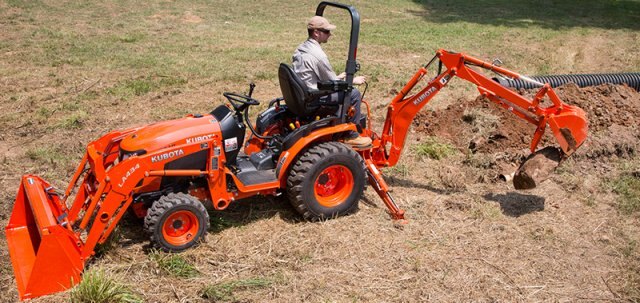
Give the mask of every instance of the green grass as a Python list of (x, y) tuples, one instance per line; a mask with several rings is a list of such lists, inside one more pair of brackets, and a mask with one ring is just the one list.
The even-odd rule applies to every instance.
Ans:
[(441, 142), (439, 138), (433, 137), (427, 137), (414, 147), (417, 155), (421, 157), (425, 157), (437, 160), (443, 159), (448, 157), (457, 153), (457, 151), (453, 145), (446, 143)]
[(239, 280), (215, 284), (207, 286), (201, 289), (201, 297), (214, 302), (223, 301), (223, 302), (230, 301), (235, 301), (234, 292), (241, 290), (248, 290), (264, 288), (268, 287), (273, 284), (273, 281), (263, 278), (251, 278), (249, 279)]
[(127, 286), (121, 283), (114, 278), (109, 276), (105, 271), (99, 270), (89, 270), (83, 274), (83, 278), (81, 282), (70, 291), (69, 297), (69, 301), (73, 303), (140, 303), (144, 302), (142, 298), (137, 295)]
[(390, 176), (407, 177), (411, 173), (411, 169), (407, 165), (403, 164), (400, 163), (392, 167), (384, 168), (383, 167), (383, 171), (387, 174), (392, 175)]
[(50, 146), (45, 146), (32, 149), (26, 151), (26, 155), (29, 159), (33, 160), (42, 165), (47, 165), (52, 164), (59, 165), (63, 165), (69, 161), (69, 159), (59, 148)]
[(88, 113), (83, 110), (78, 110), (66, 116), (61, 120), (57, 126), (58, 128), (71, 130), (72, 129), (78, 129), (82, 127), (84, 121), (88, 118)]
[(628, 215), (635, 213), (640, 212), (640, 178), (633, 175), (623, 175), (618, 178), (610, 182), (610, 185), (613, 190), (618, 196), (617, 203), (618, 201), (618, 209), (623, 213)]
[(36, 112), (36, 117), (39, 121), (44, 122), (48, 120), (54, 112), (53, 110), (49, 109), (46, 107), (40, 107)]
[(199, 274), (198, 270), (188, 261), (182, 255), (176, 254), (167, 254), (155, 251), (150, 254), (151, 259), (155, 261), (159, 268), (164, 272), (174, 277), (187, 278), (195, 277)]
[(237, 221), (231, 218), (227, 218), (223, 217), (220, 216), (220, 213), (216, 212), (212, 212), (208, 215), (210, 215), (210, 226), (209, 231), (212, 232), (216, 233), (228, 228), (235, 227), (239, 227), (243, 226), (242, 222)]
[(95, 251), (96, 256), (100, 257), (105, 255), (106, 254), (110, 251), (118, 247), (118, 243), (122, 237), (122, 233), (120, 228), (116, 227), (111, 233), (105, 242), (96, 246)]
[(115, 96), (124, 99), (136, 96), (141, 96), (158, 89), (163, 89), (169, 87), (176, 87), (184, 85), (188, 82), (185, 78), (169, 76), (149, 76), (136, 79), (131, 79), (123, 81), (113, 87), (106, 90), (107, 94)]
[(501, 211), (499, 207), (494, 204), (481, 202), (476, 202), (469, 211), (471, 217), (478, 220), (495, 220), (503, 216)]

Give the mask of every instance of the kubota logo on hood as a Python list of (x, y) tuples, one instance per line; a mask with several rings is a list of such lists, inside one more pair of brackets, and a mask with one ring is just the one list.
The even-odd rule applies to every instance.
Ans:
[(213, 136), (213, 134), (207, 134), (209, 135), (205, 135), (189, 138), (187, 138), (186, 140), (186, 144), (199, 142), (211, 139)]
[(164, 153), (160, 155), (154, 156), (151, 159), (152, 163), (153, 163), (166, 160), (177, 156), (181, 156), (184, 155), (184, 151), (181, 149), (177, 150)]

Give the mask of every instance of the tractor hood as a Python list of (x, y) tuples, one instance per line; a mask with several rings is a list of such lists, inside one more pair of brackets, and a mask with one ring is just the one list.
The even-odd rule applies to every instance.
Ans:
[(188, 116), (184, 118), (156, 123), (145, 126), (130, 134), (121, 141), (120, 145), (121, 153), (125, 154), (134, 152), (138, 154), (142, 154), (151, 152), (168, 147), (173, 146), (203, 141), (209, 139), (216, 134), (220, 135), (220, 127), (218, 121), (211, 115), (199, 116)]

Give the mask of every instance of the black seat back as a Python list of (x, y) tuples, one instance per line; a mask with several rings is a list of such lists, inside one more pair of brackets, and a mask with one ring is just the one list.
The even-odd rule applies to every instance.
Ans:
[(317, 103), (317, 97), (313, 96), (309, 93), (309, 89), (292, 69), (291, 67), (284, 63), (280, 63), (278, 74), (280, 87), (283, 96), (288, 110), (299, 116), (307, 116), (315, 112), (319, 106)]

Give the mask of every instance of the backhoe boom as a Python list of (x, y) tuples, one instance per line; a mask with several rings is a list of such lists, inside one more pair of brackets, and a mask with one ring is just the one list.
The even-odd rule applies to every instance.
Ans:
[[(425, 66), (420, 68), (389, 104), (386, 118), (382, 133), (373, 141), (374, 148), (371, 152), (374, 163), (378, 166), (386, 167), (395, 165), (398, 161), (405, 142), (409, 126), (419, 111), (444, 87), (456, 76), (475, 84), (480, 94), (526, 121), (537, 126), (529, 149), (534, 153), (548, 123), (565, 155), (569, 156), (583, 143), (587, 135), (587, 121), (584, 112), (579, 108), (563, 103), (549, 85), (544, 85), (532, 99), (528, 99), (509, 89), (470, 67), (474, 66), (489, 70), (506, 77), (516, 79), (531, 80), (516, 73), (462, 53), (451, 52), (440, 49), (432, 60)], [(413, 95), (408, 95), (424, 77), (428, 69), (435, 59), (439, 60), (446, 69), (433, 78), (417, 93)], [(545, 96), (553, 103), (547, 107), (542, 107), (541, 102)]]

